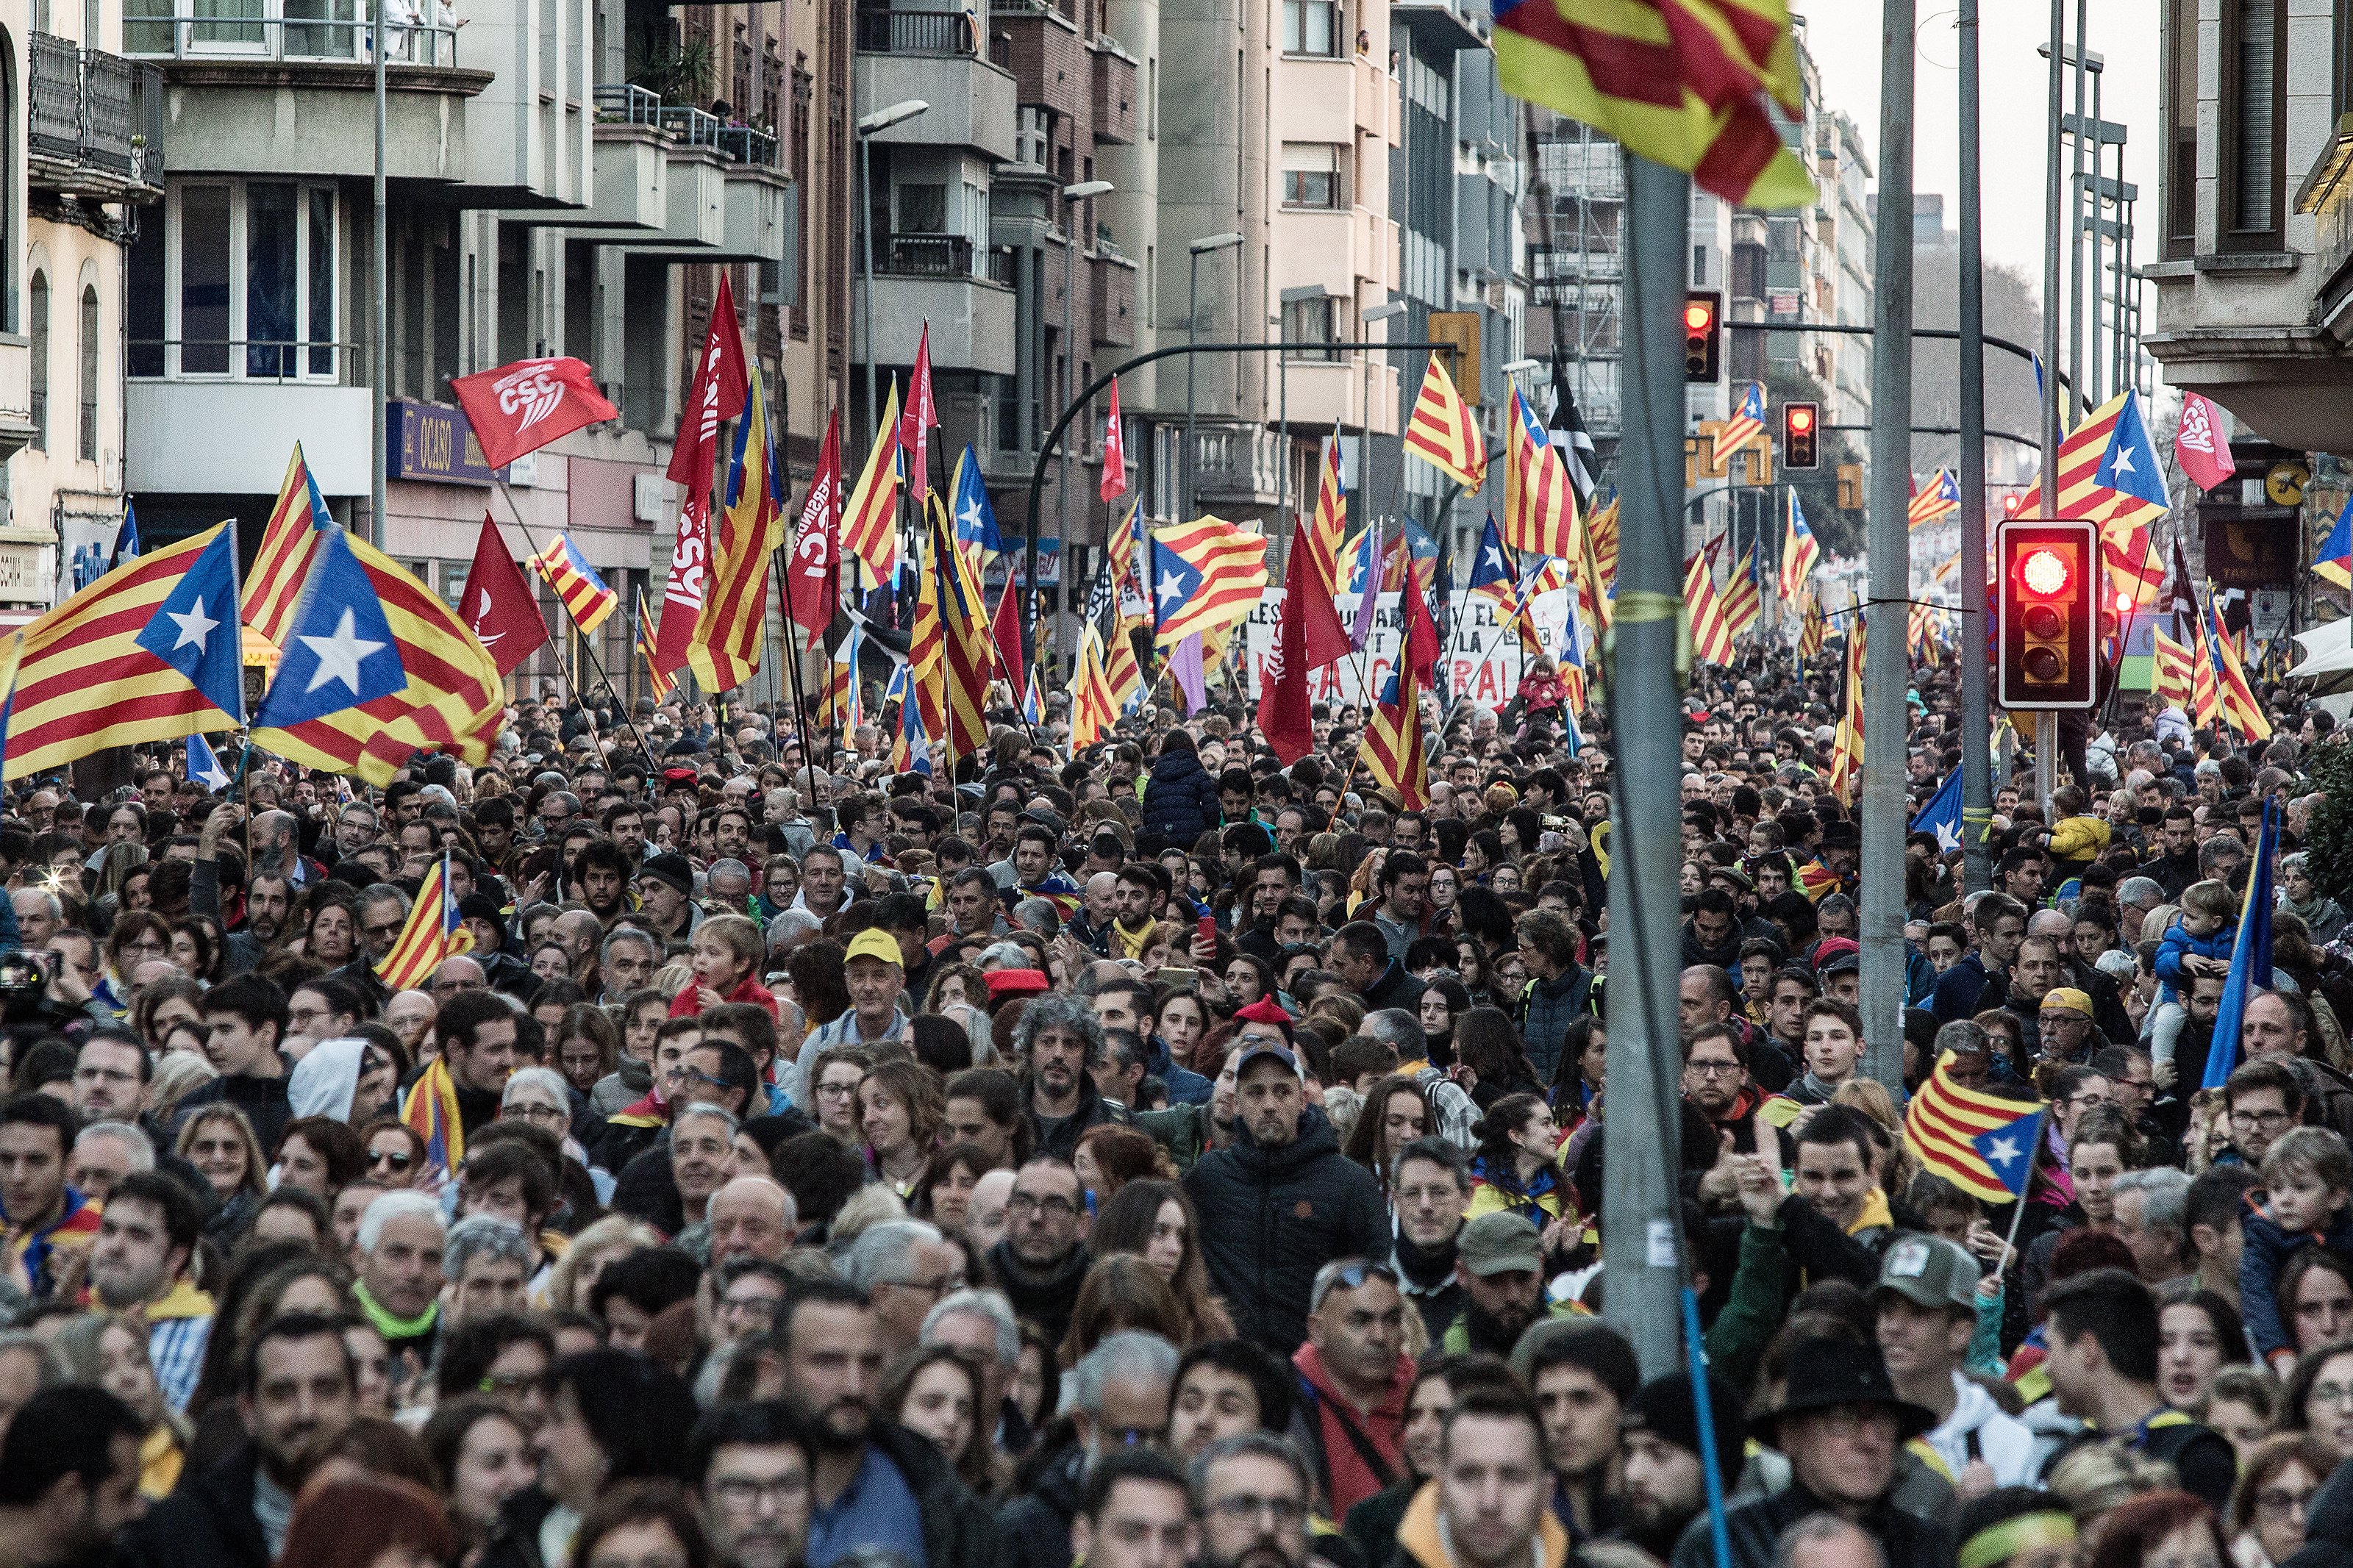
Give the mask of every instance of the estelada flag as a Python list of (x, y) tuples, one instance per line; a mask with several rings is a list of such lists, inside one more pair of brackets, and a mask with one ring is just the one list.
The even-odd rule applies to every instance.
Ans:
[(618, 410), (598, 392), (591, 367), (577, 358), (565, 356), (522, 360), (451, 381), (450, 386), (477, 437), (489, 467), (501, 468), (572, 432), (618, 415)]
[(535, 592), (507, 549), (499, 529), (486, 510), (473, 559), (465, 581), (460, 615), (468, 627), (497, 663), (501, 678), (512, 674), (533, 651), (550, 640)]
[(319, 530), (337, 527), (308, 469), (299, 441), (295, 446), (250, 572), (247, 574), (240, 592), (244, 624), (281, 649), (313, 560)]
[(1127, 485), (1123, 422), (1120, 407), (1118, 384), (1115, 375), (1110, 385), (1110, 398), (1103, 450), (1103, 469), (1099, 489), (1101, 500), (1107, 504), (1126, 492)]
[(429, 866), (400, 935), (375, 967), (377, 977), (393, 992), (420, 988), (445, 959), (471, 950), (472, 935), (459, 920), (459, 904), (449, 882), (448, 851)]
[(2038, 1099), (2010, 1100), (1969, 1089), (1952, 1079), (1953, 1052), (1945, 1052), (1905, 1112), (1905, 1144), (1926, 1168), (1980, 1200), (2000, 1204), (2023, 1197), (2034, 1159), (2045, 1103)]
[(720, 422), (741, 415), (749, 387), (739, 325), (727, 271), (723, 268), (702, 353), (681, 418), (665, 477), (697, 499), (706, 499), (712, 487)]

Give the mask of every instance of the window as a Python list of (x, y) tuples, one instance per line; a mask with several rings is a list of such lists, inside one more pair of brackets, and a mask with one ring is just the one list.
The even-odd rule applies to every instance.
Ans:
[(896, 185), (897, 216), (893, 226), (896, 233), (912, 235), (935, 235), (948, 232), (948, 187), (943, 183), (911, 183)]
[(259, 378), (332, 377), (339, 371), (335, 350), (336, 202), (332, 187), (281, 181), (192, 183), (173, 187), (164, 206), (145, 214), (130, 259), (127, 308), (131, 375), (230, 375)]
[(1694, 287), (1707, 287), (1707, 247), (1704, 245), (1695, 245), (1693, 250), (1692, 271), (1691, 282)]
[[(15, 57), (13, 43), (5, 29), (0, 29), (0, 333), (19, 331), (18, 303), (15, 285), (18, 238), (13, 221), (15, 210), (14, 174), (20, 166), (15, 158), (16, 128), (23, 117), (16, 106), (17, 84), (13, 64)], [(5, 466), (0, 466), (0, 475), (5, 475)]]
[(1337, 5), (1332, 0), (1283, 0), (1282, 50), (1287, 54), (1331, 57), (1338, 54), (1340, 31)]
[(30, 444), (36, 449), (47, 451), (48, 384), (49, 378), (49, 317), (50, 286), (45, 272), (35, 271), (30, 287), (29, 336), (30, 342), (30, 412), (34, 433)]
[(1287, 206), (1329, 209), (1341, 205), (1337, 147), (1332, 144), (1287, 142), (1282, 145), (1282, 202)]
[(2221, 35), (2221, 249), (2274, 250), (2284, 242), (2284, 0), (2224, 0)]
[(1327, 346), (1337, 339), (1336, 301), (1332, 296), (1320, 296), (1285, 300), (1282, 305), (1282, 341), (1293, 346), (1285, 357), (1295, 360), (1326, 360), (1338, 358), (1338, 349)]
[(2163, 95), (2161, 112), (2167, 137), (2166, 161), (2162, 169), (2163, 255), (2168, 260), (2192, 257), (2196, 245), (2199, 0), (2166, 0), (2162, 16)]
[(96, 286), (85, 283), (79, 303), (79, 413), (78, 431), (78, 456), (82, 461), (97, 462), (100, 376), (100, 306)]

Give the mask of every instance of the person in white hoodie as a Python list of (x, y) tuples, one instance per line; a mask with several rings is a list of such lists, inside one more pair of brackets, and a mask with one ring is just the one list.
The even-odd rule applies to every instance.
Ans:
[(2035, 1471), (2035, 1440), (2027, 1426), (2004, 1413), (1986, 1389), (1961, 1371), (1975, 1328), (1978, 1262), (1966, 1248), (1940, 1237), (1909, 1233), (1898, 1236), (1883, 1255), (1880, 1279), (1873, 1293), (1879, 1344), (1898, 1397), (1929, 1409), (1936, 1424), (1912, 1446), (1940, 1470), (1964, 1498), (1981, 1495), (1996, 1487), (2032, 1484)]

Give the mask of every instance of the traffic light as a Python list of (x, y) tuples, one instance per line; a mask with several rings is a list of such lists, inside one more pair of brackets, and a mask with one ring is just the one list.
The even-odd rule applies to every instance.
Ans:
[(1683, 315), (1686, 342), (1686, 383), (1714, 384), (1721, 380), (1722, 294), (1715, 290), (1689, 290)]
[(1819, 468), (1819, 405), (1814, 402), (1787, 402), (1782, 405), (1783, 424), (1782, 467), (1788, 470), (1811, 470)]
[(2025, 504), (2027, 498), (2023, 492), (2013, 492), (2004, 498), (2002, 503), (2004, 519), (2015, 519), (2020, 513)]
[(2006, 709), (2032, 710), (2087, 709), (2094, 706), (2099, 623), (2097, 526), (2087, 521), (2030, 519), (2006, 521), (1997, 529), (1997, 701)]

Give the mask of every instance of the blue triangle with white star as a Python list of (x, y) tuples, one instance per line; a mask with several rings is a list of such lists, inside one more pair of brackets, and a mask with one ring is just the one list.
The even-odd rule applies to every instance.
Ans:
[(1153, 542), (1154, 613), (1155, 623), (1165, 623), (1187, 599), (1199, 591), (1203, 580), (1201, 573), (1155, 538)]
[(140, 647), (183, 675), (209, 702), (237, 722), (244, 721), (240, 617), (234, 528), (225, 524), (217, 526), (214, 538), (187, 567), (137, 638)]
[(401, 691), (408, 681), (392, 632), (367, 573), (336, 529), (321, 530), (316, 562), (275, 678), (253, 722), (257, 728), (290, 728)]
[(2158, 457), (2141, 412), (2137, 394), (2128, 393), (2117, 416), (2095, 476), (2096, 484), (2160, 507), (2170, 504)]
[(2041, 1131), (2042, 1119), (2040, 1111), (2030, 1111), (2017, 1119), (1980, 1133), (1972, 1139), (1972, 1145), (1999, 1181), (2014, 1194), (2023, 1194), (2034, 1159), (2034, 1149)]
[(216, 792), (227, 788), (231, 782), (230, 775), (202, 734), (191, 734), (186, 741), (186, 778)]

